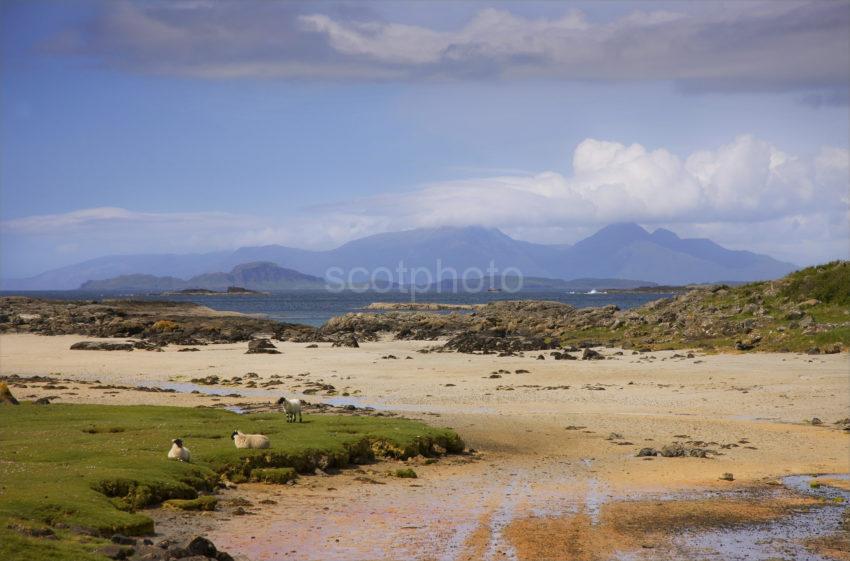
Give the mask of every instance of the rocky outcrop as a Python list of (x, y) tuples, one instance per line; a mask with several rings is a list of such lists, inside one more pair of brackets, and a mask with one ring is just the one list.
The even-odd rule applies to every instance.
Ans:
[[(808, 351), (814, 354), (842, 352), (850, 343), (845, 334), (850, 326), (850, 295), (846, 288), (850, 280), (850, 262), (836, 262), (796, 272), (782, 279), (733, 287), (722, 285), (698, 287), (670, 298), (660, 299), (636, 308), (621, 310), (615, 306), (577, 309), (564, 303), (541, 301), (501, 301), (476, 306), (467, 313), (441, 313), (421, 311), (347, 314), (333, 319), (320, 329), (321, 335), (330, 338), (342, 333), (351, 333), (361, 340), (375, 340), (380, 334), (389, 334), (397, 339), (447, 340), (441, 349), (465, 352), (515, 352), (534, 349), (560, 349), (571, 346), (583, 348), (609, 346), (646, 350), (692, 347), (750, 351)], [(836, 342), (827, 346), (814, 344), (819, 334), (834, 332)], [(585, 359), (600, 359), (591, 352), (584, 355)]]
[(251, 340), (249, 343), (248, 348), (245, 354), (281, 354), (270, 340), (265, 338)]
[(352, 334), (343, 334), (332, 342), (332, 347), (342, 347), (359, 348), (359, 344), (357, 338)]
[(110, 539), (111, 543), (100, 547), (95, 551), (102, 556), (111, 559), (133, 561), (165, 561), (183, 559), (194, 561), (204, 561), (208, 560), (221, 561), (233, 561), (233, 557), (227, 553), (219, 550), (210, 540), (202, 536), (198, 536), (184, 541), (167, 539), (154, 543), (152, 539), (130, 537), (115, 533)]
[(166, 344), (199, 345), (210, 343), (230, 343), (252, 340), (256, 334), (277, 334), (314, 341), (315, 328), (293, 324), (283, 324), (270, 320), (228, 312), (217, 312), (203, 306), (186, 302), (133, 301), (129, 300), (75, 301), (46, 300), (24, 297), (1, 297), (0, 302), (0, 333), (34, 333), (44, 335), (65, 335), (70, 334), (104, 338), (131, 338), (144, 341), (147, 347), (134, 342), (135, 348), (147, 348), (151, 350)]
[(107, 351), (131, 351), (135, 349), (133, 343), (119, 343), (99, 341), (83, 341), (75, 343), (70, 346), (70, 350), (84, 350)]

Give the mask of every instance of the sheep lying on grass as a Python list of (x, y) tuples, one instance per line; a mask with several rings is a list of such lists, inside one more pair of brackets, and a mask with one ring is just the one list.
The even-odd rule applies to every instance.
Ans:
[(269, 448), (270, 444), (268, 437), (258, 434), (243, 434), (237, 429), (230, 435), (236, 447), (242, 449), (262, 449)]
[(172, 440), (172, 446), (167, 455), (168, 459), (174, 459), (185, 462), (191, 462), (191, 454), (188, 448), (184, 447), (182, 439), (177, 438)]
[(298, 399), (288, 399), (285, 397), (281, 397), (277, 402), (278, 405), (283, 405), (286, 415), (287, 422), (295, 422), (297, 416), (298, 422), (302, 422), (301, 405), (301, 401)]

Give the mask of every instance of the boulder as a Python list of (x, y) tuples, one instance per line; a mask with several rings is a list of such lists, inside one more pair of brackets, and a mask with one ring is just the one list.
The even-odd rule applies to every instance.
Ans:
[(649, 447), (645, 447), (640, 450), (636, 455), (638, 457), (653, 457), (658, 455), (658, 451), (653, 448)]
[(659, 454), (664, 457), (682, 457), (686, 455), (684, 447), (679, 444), (671, 444), (663, 446)]
[(262, 338), (249, 341), (248, 349), (245, 354), (281, 354), (270, 340), (266, 338)]
[(180, 548), (187, 553), (187, 556), (201, 556), (209, 558), (215, 558), (218, 552), (216, 546), (207, 538), (201, 536), (197, 536), (184, 545)]
[(359, 348), (359, 344), (357, 338), (352, 334), (344, 334), (339, 337), (332, 343), (332, 347), (342, 347)]
[(585, 347), (582, 353), (581, 360), (603, 360), (604, 356), (598, 352), (588, 347)]

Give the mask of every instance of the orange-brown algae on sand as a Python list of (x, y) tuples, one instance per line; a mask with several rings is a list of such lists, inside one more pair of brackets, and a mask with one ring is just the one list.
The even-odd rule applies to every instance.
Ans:
[(807, 540), (804, 544), (808, 550), (822, 557), (837, 561), (850, 561), (850, 530), (849, 530)]
[(679, 530), (703, 530), (771, 521), (791, 513), (795, 509), (822, 504), (816, 499), (797, 497), (757, 501), (733, 499), (714, 499), (653, 501), (649, 500), (616, 502), (603, 505), (596, 520), (585, 512), (561, 517), (531, 517), (514, 520), (505, 530), (505, 534), (521, 561), (569, 560), (574, 561), (599, 561), (610, 559), (614, 554), (642, 548), (663, 548)]
[(822, 485), (839, 489), (846, 491), (850, 491), (850, 479), (843, 479), (828, 477), (819, 477), (812, 480), (814, 482), (820, 483)]
[(459, 556), (457, 557), (457, 561), (476, 561), (484, 558), (488, 546), (491, 538), (490, 523), (491, 515), (482, 516), (476, 529), (469, 536), (464, 544), (463, 549)]

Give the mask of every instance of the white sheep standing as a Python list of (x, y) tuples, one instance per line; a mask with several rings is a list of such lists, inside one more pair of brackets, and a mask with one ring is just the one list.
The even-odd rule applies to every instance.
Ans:
[(268, 437), (260, 434), (245, 434), (237, 429), (230, 435), (236, 447), (242, 449), (262, 449), (269, 448), (270, 444)]
[(285, 397), (281, 397), (277, 402), (278, 405), (283, 405), (286, 415), (287, 422), (295, 422), (297, 416), (298, 422), (302, 422), (301, 405), (301, 401), (298, 399), (288, 399)]
[(168, 459), (173, 459), (184, 462), (191, 462), (191, 454), (189, 449), (183, 446), (183, 440), (178, 438), (172, 440), (172, 446), (167, 455)]

